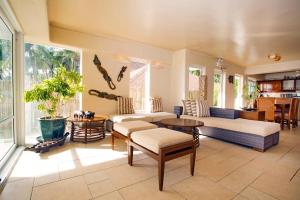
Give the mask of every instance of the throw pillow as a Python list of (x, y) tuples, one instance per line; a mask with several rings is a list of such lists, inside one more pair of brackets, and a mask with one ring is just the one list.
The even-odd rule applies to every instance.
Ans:
[(118, 114), (132, 114), (134, 113), (133, 104), (133, 98), (125, 97), (118, 97), (117, 100), (117, 104)]
[(202, 100), (198, 100), (199, 109), (198, 116), (199, 117), (210, 117), (210, 113), (209, 106), (207, 102), (207, 101)]
[(183, 104), (183, 109), (184, 109), (183, 113), (186, 115), (193, 116), (198, 116), (198, 104), (196, 100), (182, 100)]
[(155, 98), (150, 98), (151, 111), (152, 113), (157, 112), (161, 112), (163, 111), (162, 100), (160, 97), (153, 97)]

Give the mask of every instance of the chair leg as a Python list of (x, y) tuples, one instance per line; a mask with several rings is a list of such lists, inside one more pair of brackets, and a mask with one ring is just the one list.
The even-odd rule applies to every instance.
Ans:
[(130, 142), (128, 142), (128, 163), (131, 167), (133, 164), (133, 146), (130, 145)]
[(163, 189), (164, 174), (165, 162), (163, 154), (160, 153), (159, 156), (158, 167), (159, 183), (159, 190), (162, 191)]
[(191, 154), (190, 155), (190, 172), (193, 177), (194, 175), (195, 162), (196, 158), (196, 149), (194, 145), (193, 149), (193, 153)]
[(111, 133), (111, 142), (112, 150), (114, 150), (114, 142), (115, 140), (114, 135), (115, 134)]

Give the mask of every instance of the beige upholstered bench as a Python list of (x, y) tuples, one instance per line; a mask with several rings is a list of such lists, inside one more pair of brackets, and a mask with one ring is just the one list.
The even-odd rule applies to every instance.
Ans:
[(128, 135), (133, 132), (135, 131), (139, 131), (144, 130), (157, 128), (157, 125), (155, 125), (151, 123), (139, 120), (140, 121), (129, 121), (117, 123), (115, 123), (113, 127), (113, 131), (111, 133), (111, 141), (112, 149), (114, 149), (114, 142), (115, 138), (126, 140), (128, 139)]
[(133, 152), (134, 148), (140, 150), (154, 159), (158, 161), (159, 190), (162, 191), (163, 187), (164, 173), (165, 162), (176, 158), (190, 154), (190, 172), (193, 177), (194, 173), (194, 170), (196, 154), (196, 145), (192, 135), (164, 128), (154, 128), (156, 129), (151, 129), (133, 132), (128, 134), (129, 141), (128, 142), (128, 162), (132, 167), (133, 161)]

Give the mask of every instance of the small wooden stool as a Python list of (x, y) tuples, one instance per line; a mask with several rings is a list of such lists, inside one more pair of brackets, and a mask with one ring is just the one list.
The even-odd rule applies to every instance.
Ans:
[(164, 174), (165, 162), (177, 158), (190, 154), (190, 172), (193, 177), (194, 172), (196, 153), (196, 143), (192, 136), (188, 134), (164, 128), (158, 128), (154, 129), (133, 132), (128, 135), (129, 139), (128, 146), (128, 162), (131, 167), (133, 164), (133, 154), (134, 148), (140, 150), (154, 159), (158, 161), (159, 190), (162, 191), (163, 189)]

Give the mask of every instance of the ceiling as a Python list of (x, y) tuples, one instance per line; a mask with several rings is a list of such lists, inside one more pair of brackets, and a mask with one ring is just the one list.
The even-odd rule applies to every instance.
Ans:
[(251, 66), (272, 63), (267, 57), (270, 52), (279, 53), (282, 57), (282, 61), (296, 60), (300, 59), (300, 0), (220, 0), (216, 1), (208, 0), (88, 0), (48, 0), (48, 16), (51, 25), (63, 28), (95, 35), (124, 38), (171, 50), (177, 50), (186, 48), (203, 52), (217, 57), (221, 57), (242, 66)]

